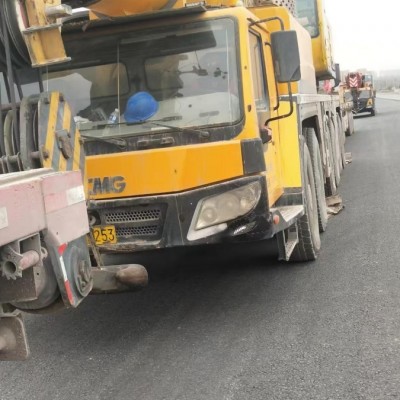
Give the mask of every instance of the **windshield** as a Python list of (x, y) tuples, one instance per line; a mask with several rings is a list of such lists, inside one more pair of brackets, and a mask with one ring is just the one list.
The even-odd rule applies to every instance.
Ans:
[(366, 85), (373, 85), (373, 79), (372, 75), (364, 75), (364, 81)]
[(241, 111), (239, 94), (234, 22), (229, 19), (219, 19), (153, 30), (120, 33), (100, 38), (90, 39), (83, 51), (78, 43), (70, 42), (68, 50), (75, 62), (80, 64), (78, 68), (45, 74), (47, 89), (61, 91), (69, 102), (83, 135), (97, 137), (108, 137), (129, 135), (168, 129), (172, 127), (182, 128), (232, 124), (241, 120)]
[(369, 90), (361, 90), (359, 93), (359, 98), (362, 99), (369, 99), (371, 96), (371, 91)]
[(312, 38), (318, 37), (319, 33), (318, 20), (317, 5), (316, 0), (297, 0), (296, 5), (296, 10), (299, 21), (302, 25), (309, 33)]

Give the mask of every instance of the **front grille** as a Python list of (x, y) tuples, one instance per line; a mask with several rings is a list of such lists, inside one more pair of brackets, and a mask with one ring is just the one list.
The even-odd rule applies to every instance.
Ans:
[(124, 211), (114, 212), (105, 213), (104, 217), (107, 224), (119, 223), (135, 222), (156, 221), (160, 219), (161, 215), (161, 208), (152, 208), (151, 209), (139, 210), (128, 210)]
[(158, 225), (149, 225), (149, 226), (127, 227), (116, 227), (116, 231), (117, 237), (126, 237), (126, 238), (134, 236), (153, 236), (157, 234), (158, 230)]
[(122, 206), (113, 208), (98, 209), (102, 225), (115, 225), (117, 238), (119, 243), (129, 243), (136, 240), (156, 240), (160, 239), (162, 235), (166, 212), (167, 208), (167, 204), (159, 204)]

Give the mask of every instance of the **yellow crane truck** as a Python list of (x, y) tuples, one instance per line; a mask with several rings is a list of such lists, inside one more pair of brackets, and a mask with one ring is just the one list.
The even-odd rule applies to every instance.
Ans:
[[(20, 163), (25, 170), (42, 166), (60, 170), (80, 168), (84, 172), (93, 256), (101, 263), (102, 254), (129, 253), (144, 250), (276, 238), (281, 260), (308, 261), (317, 258), (321, 245), (320, 234), (328, 227), (325, 196), (336, 193), (344, 163), (344, 137), (339, 96), (317, 94), (316, 81), (334, 77), (334, 67), (330, 54), (328, 29), (321, 1), (266, 0), (247, 2), (232, 0), (210, 0), (195, 2), (190, 0), (116, 1), (86, 1), (27, 0), (13, 2), (16, 25), (22, 33), (24, 49), (17, 34), (12, 36), (14, 51), (10, 52), (22, 66), (14, 68), (14, 82), (22, 99), (9, 113), (8, 129), (17, 122), (20, 130)], [(90, 14), (71, 13), (70, 7), (86, 6)], [(27, 57), (36, 70), (25, 68)]]

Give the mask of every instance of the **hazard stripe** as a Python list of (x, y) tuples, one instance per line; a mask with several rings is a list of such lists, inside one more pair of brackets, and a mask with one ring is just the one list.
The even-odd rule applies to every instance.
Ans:
[(57, 112), (59, 104), (59, 100), (58, 93), (52, 93), (50, 101), (50, 107), (47, 106), (48, 112), (47, 131), (45, 145), (45, 149), (49, 152), (49, 157), (44, 160), (44, 167), (51, 168), (52, 164), (54, 148), (55, 136), (55, 132), (57, 120)]
[(349, 85), (351, 88), (355, 88), (359, 86), (359, 81), (358, 77), (355, 77), (351, 78), (350, 76), (349, 81)]
[[(57, 132), (60, 132), (63, 128), (63, 120), (64, 108), (65, 102), (61, 101), (58, 105), (56, 117), (57, 118), (55, 131), (54, 132), (54, 139), (55, 137), (54, 144), (53, 155), (52, 166), (54, 170), (58, 170), (59, 166), (60, 160), (63, 157), (61, 153), (57, 137)], [(57, 98), (59, 98), (58, 95)]]
[(70, 112), (71, 117), (70, 118), (70, 130), (69, 128), (70, 136), (71, 136), (70, 139), (71, 145), (73, 149), (73, 153), (71, 157), (67, 160), (67, 170), (74, 170), (74, 164), (76, 155), (75, 142), (75, 137), (76, 125)]
[(74, 299), (71, 288), (70, 283), (68, 280), (66, 281), (65, 282), (65, 287), (69, 301), (71, 305), (74, 305)]
[[(46, 149), (47, 133), (49, 129), (49, 106), (50, 102), (49, 93), (41, 93), (38, 103), (39, 120), (38, 123), (38, 148), (42, 150), (42, 149)], [(50, 167), (50, 159), (43, 157), (43, 167)]]
[[(67, 107), (64, 101), (63, 114), (63, 119), (62, 123), (63, 129), (67, 131), (68, 132), (70, 132), (71, 122), (71, 112), (69, 107)], [(67, 161), (61, 152), (60, 156), (58, 169), (61, 171), (66, 171), (67, 169)]]
[(86, 166), (86, 158), (84, 149), (83, 145), (82, 145), (80, 161), (80, 168), (85, 188), (87, 184)]
[(78, 129), (76, 128), (75, 127), (75, 132), (74, 151), (74, 170), (78, 170), (81, 169), (81, 148), (80, 133)]
[(60, 256), (62, 256), (67, 247), (67, 244), (62, 244), (62, 245), (58, 247), (58, 252)]
[[(48, 157), (44, 158), (43, 163), (43, 167), (52, 168), (59, 171), (74, 170), (84, 169), (84, 165), (85, 161), (81, 143), (79, 130), (76, 127), (69, 104), (65, 100), (60, 101), (60, 92), (42, 93), (39, 103), (40, 112), (39, 127), (40, 138), (39, 143), (40, 148), (46, 149), (48, 153)], [(74, 152), (68, 160), (62, 154), (57, 138), (57, 132), (64, 130), (70, 134), (69, 140), (73, 151)]]
[(59, 257), (59, 258), (65, 287), (67, 294), (68, 299), (71, 305), (74, 305), (74, 299), (71, 288), (70, 283), (67, 276), (65, 264), (62, 256)]
[(67, 165), (67, 169), (70, 170), (79, 170), (80, 168), (81, 149), (80, 136), (79, 130), (77, 128), (75, 123), (73, 122), (71, 125), (71, 131), (70, 129), (71, 136), (70, 140), (73, 147), (73, 156), (68, 160)]

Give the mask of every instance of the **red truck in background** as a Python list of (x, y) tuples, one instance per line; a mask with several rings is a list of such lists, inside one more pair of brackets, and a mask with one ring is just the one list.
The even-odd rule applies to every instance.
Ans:
[(369, 74), (363, 74), (360, 72), (352, 72), (347, 74), (345, 80), (345, 97), (349, 100), (353, 101), (353, 114), (367, 113), (367, 112), (371, 114), (371, 116), (375, 116), (376, 112), (375, 99), (376, 96), (373, 83), (373, 76)]

